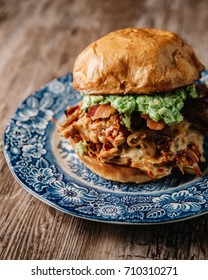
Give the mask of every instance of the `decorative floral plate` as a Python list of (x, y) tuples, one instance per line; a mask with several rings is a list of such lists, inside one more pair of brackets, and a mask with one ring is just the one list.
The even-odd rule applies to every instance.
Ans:
[[(202, 178), (195, 177), (191, 175), (183, 176), (177, 172), (163, 179), (141, 184), (124, 184), (102, 179), (84, 166), (71, 148), (69, 143), (58, 135), (56, 124), (50, 120), (54, 118), (60, 121), (64, 120), (64, 111), (68, 105), (76, 105), (81, 99), (80, 94), (72, 89), (72, 74), (70, 73), (52, 81), (30, 96), (21, 104), (10, 121), (5, 131), (4, 144), (5, 157), (12, 172), (19, 183), (28, 191), (41, 200), (59, 210), (78, 217), (99, 221), (127, 224), (144, 224), (160, 223), (180, 220), (207, 213), (208, 209), (208, 175), (206, 171), (207, 161), (202, 167), (204, 174)], [(200, 82), (206, 82), (208, 78), (208, 71), (205, 71)], [(205, 155), (208, 160), (208, 140), (205, 140)]]

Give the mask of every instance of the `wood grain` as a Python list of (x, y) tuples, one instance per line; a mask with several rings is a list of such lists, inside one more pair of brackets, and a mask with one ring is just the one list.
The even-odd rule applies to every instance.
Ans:
[(109, 0), (102, 1), (96, 0), (60, 0), (55, 1), (45, 0), (40, 1), (30, 0), (26, 1), (0, 0), (0, 7), (0, 120), (1, 145), (0, 164), (1, 177), (0, 200), (0, 259), (208, 259), (208, 215), (177, 223), (146, 226), (137, 226), (106, 224), (84, 220), (67, 215), (43, 203), (28, 193), (15, 181), (8, 168), (3, 155), (2, 137), (6, 126), (19, 103), (34, 91), (55, 77), (60, 76), (72, 70), (74, 60), (81, 50), (92, 41), (113, 30), (130, 26), (139, 27), (152, 27), (168, 29), (179, 33), (195, 48), (196, 52), (205, 65), (208, 66), (207, 50), (208, 40), (208, 0), (202, 0), (165, 0), (150, 0), (146, 1), (130, 0), (120, 0), (118, 5), (117, 1)]

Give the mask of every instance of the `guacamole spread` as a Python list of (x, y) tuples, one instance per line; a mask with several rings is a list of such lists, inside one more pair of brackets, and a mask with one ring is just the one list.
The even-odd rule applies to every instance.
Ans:
[(87, 112), (88, 108), (93, 105), (100, 104), (109, 104), (113, 107), (120, 113), (123, 115), (123, 123), (126, 127), (130, 127), (131, 123), (131, 114), (136, 111), (142, 114), (147, 114), (150, 118), (156, 122), (163, 120), (166, 124), (171, 125), (179, 123), (183, 120), (183, 115), (180, 113), (184, 105), (184, 102), (188, 97), (193, 98), (198, 98), (198, 93), (196, 90), (195, 85), (191, 85), (186, 87), (169, 92), (163, 93), (159, 93), (148, 95), (141, 94), (139, 95), (128, 95), (124, 96), (118, 95), (100, 95), (96, 96), (84, 95), (82, 108)]
[(82, 156), (87, 153), (87, 149), (88, 150), (86, 141), (79, 141), (76, 145), (76, 151)]

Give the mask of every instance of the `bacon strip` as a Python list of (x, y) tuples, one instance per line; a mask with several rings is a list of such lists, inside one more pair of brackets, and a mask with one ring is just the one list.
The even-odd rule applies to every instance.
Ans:
[(92, 118), (94, 115), (96, 111), (99, 106), (100, 105), (95, 105), (91, 106), (88, 110), (88, 111), (86, 115), (87, 118)]
[(151, 128), (149, 129), (157, 130), (161, 130), (165, 128), (166, 126), (165, 122), (162, 120), (161, 120), (157, 122), (156, 122), (149, 117), (149, 115), (145, 114), (141, 114), (141, 118), (146, 119), (147, 121), (147, 127)]
[(100, 105), (94, 105), (90, 107), (87, 113), (87, 117), (92, 119), (93, 120), (108, 118), (115, 113), (116, 110), (110, 105), (108, 104), (104, 104)]

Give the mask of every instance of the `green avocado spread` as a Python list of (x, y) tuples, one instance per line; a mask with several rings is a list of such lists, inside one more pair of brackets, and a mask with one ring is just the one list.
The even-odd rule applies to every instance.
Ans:
[(194, 85), (190, 85), (183, 88), (177, 89), (173, 91), (164, 93), (159, 93), (148, 95), (140, 94), (142, 95), (128, 95), (124, 96), (118, 95), (99, 95), (95, 96), (85, 95), (83, 97), (83, 103), (82, 108), (87, 112), (88, 108), (93, 105), (100, 104), (109, 104), (113, 107), (120, 113), (123, 115), (123, 123), (126, 127), (130, 127), (131, 123), (131, 114), (136, 111), (142, 114), (147, 114), (150, 118), (156, 122), (163, 120), (166, 124), (171, 125), (179, 123), (183, 120), (183, 116), (181, 113), (186, 98), (197, 98), (199, 95)]
[(82, 156), (86, 154), (88, 149), (87, 146), (88, 146), (86, 141), (79, 141), (76, 145), (76, 151)]

